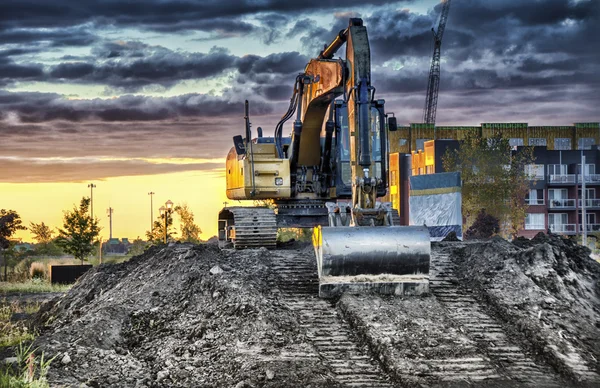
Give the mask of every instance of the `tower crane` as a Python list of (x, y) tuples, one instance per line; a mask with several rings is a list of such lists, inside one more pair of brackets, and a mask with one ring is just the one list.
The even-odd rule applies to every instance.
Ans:
[(428, 81), (426, 99), (423, 116), (423, 123), (435, 124), (440, 77), (440, 68), (441, 46), (442, 40), (448, 16), (451, 0), (442, 0), (442, 10), (438, 27), (436, 32), (434, 28), (432, 28), (434, 43), (434, 49)]

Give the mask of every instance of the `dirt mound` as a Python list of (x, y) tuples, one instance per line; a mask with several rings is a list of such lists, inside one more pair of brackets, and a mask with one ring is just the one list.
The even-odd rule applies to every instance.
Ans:
[(270, 288), (269, 252), (264, 249), (246, 251), (242, 254), (232, 251), (221, 253), (215, 245), (176, 244), (167, 248), (152, 248), (144, 254), (122, 264), (100, 266), (87, 273), (67, 295), (54, 304), (46, 304), (35, 319), (44, 330), (35, 345), (48, 354), (58, 356), (49, 372), (50, 384), (100, 386), (295, 386), (318, 386), (326, 372), (318, 363), (284, 363), (279, 356), (283, 349), (301, 349), (306, 346), (305, 334), (299, 332), (293, 314), (278, 302), (277, 293)]
[(468, 286), (477, 289), (499, 316), (517, 332), (524, 333), (531, 343), (532, 351), (539, 353), (556, 368), (583, 384), (600, 381), (600, 278), (600, 264), (590, 258), (590, 250), (558, 235), (548, 235), (541, 233), (530, 241), (517, 240), (510, 243), (498, 238), (465, 246), (453, 256), (460, 278)]

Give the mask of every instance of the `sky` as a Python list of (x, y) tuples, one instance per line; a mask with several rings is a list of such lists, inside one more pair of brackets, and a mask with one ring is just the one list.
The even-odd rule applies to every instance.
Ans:
[[(286, 111), (296, 74), (347, 25), (350, 17), (363, 17), (371, 44), (372, 84), (402, 125), (421, 121), (433, 44), (431, 29), (436, 23), (441, 7), (439, 1), (331, 0), (78, 0), (4, 0), (0, 2), (0, 208), (17, 210), (26, 225), (32, 222), (61, 226), (63, 214), (90, 193), (87, 185), (94, 182), (94, 215), (99, 218), (104, 239), (110, 234), (106, 209), (113, 207), (113, 237), (142, 238), (150, 225), (151, 209), (149, 191), (153, 194), (154, 216), (165, 201), (189, 204), (205, 240), (216, 233), (216, 218), (225, 198), (224, 159), (232, 144), (232, 137), (243, 132), (243, 100), (249, 99), (252, 127), (261, 126), (267, 135)], [(600, 0), (453, 0), (442, 45), (441, 83), (437, 114), (437, 125), (478, 125), (483, 122), (527, 122), (531, 125), (569, 125), (575, 122), (600, 121)], [(16, 236), (30, 240), (27, 230)]]

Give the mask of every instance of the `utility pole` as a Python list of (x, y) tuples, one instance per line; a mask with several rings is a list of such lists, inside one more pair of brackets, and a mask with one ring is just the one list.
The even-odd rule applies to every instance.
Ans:
[(150, 195), (151, 203), (150, 209), (151, 217), (151, 225), (150, 232), (152, 232), (153, 228), (153, 195), (156, 193), (152, 192), (149, 192), (148, 195)]
[(89, 185), (88, 183), (88, 188), (90, 188), (91, 194), (90, 198), (91, 202), (91, 208), (90, 206), (91, 212), (91, 217), (93, 221), (93, 189), (96, 188), (96, 185), (92, 183), (90, 183)]
[(107, 208), (107, 214), (109, 218), (109, 225), (110, 229), (109, 239), (112, 239), (112, 216), (114, 209), (111, 207), (110, 206), (108, 210)]

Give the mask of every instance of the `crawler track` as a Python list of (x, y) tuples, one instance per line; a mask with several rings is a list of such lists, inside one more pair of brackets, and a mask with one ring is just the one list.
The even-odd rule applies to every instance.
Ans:
[(392, 387), (387, 378), (378, 365), (356, 344), (350, 328), (347, 323), (342, 320), (333, 306), (328, 301), (318, 298), (318, 282), (316, 266), (313, 259), (300, 251), (274, 251), (272, 257), (274, 270), (278, 275), (275, 286), (281, 291), (282, 300), (291, 310), (296, 312), (299, 319), (298, 324), (305, 329), (308, 336), (312, 341), (317, 354), (330, 369), (334, 380), (344, 386), (353, 387)]
[(248, 207), (232, 207), (227, 209), (233, 216), (233, 222), (229, 221), (229, 225), (233, 227), (235, 231), (233, 241), (233, 247), (236, 249), (257, 248), (258, 247), (275, 248), (276, 244), (277, 224), (276, 217), (274, 211), (268, 208)]
[(477, 347), (497, 372), (490, 375), (487, 368), (480, 369), (477, 365), (478, 360), (464, 364), (460, 363), (453, 365), (444, 371), (444, 376), (447, 380), (454, 375), (458, 376), (468, 374), (472, 379), (493, 378), (500, 377), (526, 386), (539, 387), (560, 387), (560, 377), (546, 365), (541, 365), (528, 356), (516, 342), (509, 339), (501, 325), (485, 311), (469, 290), (458, 287), (453, 265), (448, 254), (437, 252), (432, 255), (430, 278), (430, 290), (447, 309), (447, 313), (451, 320), (461, 327), (470, 338), (475, 341)]

